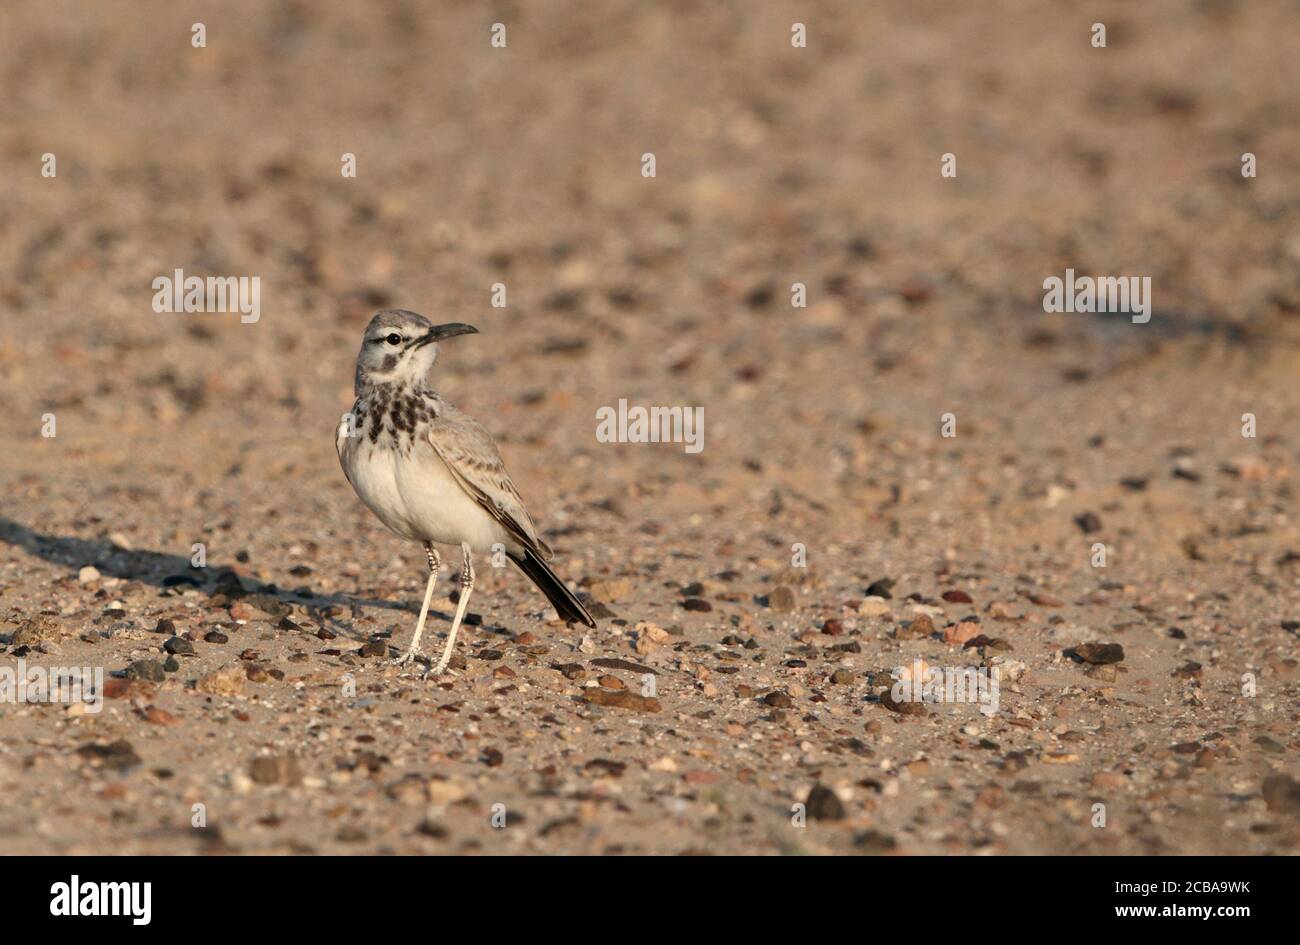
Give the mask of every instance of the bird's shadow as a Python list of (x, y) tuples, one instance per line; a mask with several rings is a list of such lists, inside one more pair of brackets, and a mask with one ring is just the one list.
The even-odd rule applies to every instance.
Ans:
[(168, 592), (178, 593), (187, 589), (196, 589), (210, 597), (220, 594), (229, 597), (263, 594), (285, 602), (301, 604), (321, 626), (350, 637), (368, 637), (326, 610), (334, 605), (349, 606), (355, 619), (359, 607), (373, 607), (388, 610), (409, 612), (414, 608), (408, 603), (355, 597), (338, 593), (320, 594), (305, 586), (289, 590), (239, 574), (227, 566), (194, 567), (190, 558), (165, 552), (121, 548), (106, 540), (44, 534), (0, 516), (0, 540), (54, 564), (76, 570), (91, 564), (103, 575), (144, 583)]

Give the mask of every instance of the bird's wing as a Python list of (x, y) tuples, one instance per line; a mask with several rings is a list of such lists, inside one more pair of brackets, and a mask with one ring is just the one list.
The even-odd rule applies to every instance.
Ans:
[(348, 418), (355, 415), (356, 407), (354, 406), (352, 413), (344, 416), (336, 430), (336, 449), (344, 475), (351, 483), (351, 479), (348, 469), (348, 464), (345, 451), (347, 447), (349, 439), (355, 438), (355, 431), (349, 437), (349, 429)]
[(443, 403), (439, 417), (429, 427), (427, 439), (459, 484), (518, 541), (548, 560), (552, 557), (551, 549), (538, 537), (536, 526), (510, 479), (496, 446), (489, 433), (476, 420)]

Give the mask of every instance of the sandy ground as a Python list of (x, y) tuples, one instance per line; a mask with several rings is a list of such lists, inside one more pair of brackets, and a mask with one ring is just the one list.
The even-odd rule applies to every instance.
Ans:
[[(5, 853), (1294, 853), (1300, 840), (1296, 381), (1300, 339), (1300, 9), (1283, 2), (1007, 3), (254, 3), (19, 3), (0, 7), (0, 431), (0, 668), (102, 667), (105, 701), (87, 705), (0, 703), (0, 833)], [(433, 383), (491, 429), (565, 576), (602, 614), (597, 631), (562, 626), (522, 575), (484, 563), (452, 675), (428, 682), (382, 663), (408, 641), (425, 578), (421, 549), (387, 533), (349, 490), (333, 451), (363, 325), (390, 304), (481, 329), (446, 345)], [(1042, 282), (1065, 272), (1152, 277), (1153, 319), (1043, 313)], [(156, 314), (152, 280), (175, 271), (261, 278), (259, 321), (228, 313)], [(999, 670), (998, 707), (894, 704), (890, 670), (914, 662)], [(599, 442), (595, 412), (619, 402), (703, 407), (704, 446)], [(454, 606), (443, 579), (425, 652), (441, 644)], [(1092, 21), (1108, 24), (1107, 48), (1090, 47)], [(794, 21), (808, 24), (808, 48), (790, 46)], [(507, 47), (491, 48), (491, 23), (507, 25)], [(957, 178), (939, 176), (942, 154), (956, 155)], [(507, 285), (507, 307), (491, 307), (492, 284)]]

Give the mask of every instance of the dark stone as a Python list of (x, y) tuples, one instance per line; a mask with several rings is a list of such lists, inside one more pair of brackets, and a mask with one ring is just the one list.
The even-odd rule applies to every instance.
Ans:
[(1065, 651), (1066, 655), (1080, 662), (1085, 662), (1095, 665), (1103, 665), (1117, 663), (1124, 659), (1124, 652), (1121, 644), (1111, 643), (1106, 644), (1098, 643), (1086, 643)]
[(815, 820), (841, 820), (845, 818), (846, 812), (842, 803), (834, 791), (819, 783), (812, 787), (805, 802), (808, 816)]
[(1094, 512), (1085, 512), (1075, 517), (1074, 521), (1084, 534), (1089, 534), (1100, 531), (1103, 527), (1100, 519)]
[(888, 599), (892, 597), (891, 591), (896, 582), (891, 578), (885, 577), (871, 583), (866, 590), (866, 596), (873, 596)]
[(1270, 812), (1300, 816), (1300, 784), (1287, 775), (1271, 775), (1263, 779), (1261, 793)]
[(273, 617), (287, 617), (292, 611), (292, 607), (275, 597), (268, 594), (249, 594), (244, 601), (251, 606)]
[(897, 848), (897, 842), (892, 836), (873, 830), (869, 830), (857, 836), (854, 841), (855, 846), (864, 853), (877, 855), (891, 853)]
[(107, 745), (91, 744), (84, 745), (77, 749), (77, 754), (95, 766), (119, 773), (125, 773), (143, 763), (127, 740), (120, 739)]
[(162, 682), (167, 678), (163, 664), (156, 660), (138, 660), (130, 664), (125, 671), (126, 678), (156, 682)]

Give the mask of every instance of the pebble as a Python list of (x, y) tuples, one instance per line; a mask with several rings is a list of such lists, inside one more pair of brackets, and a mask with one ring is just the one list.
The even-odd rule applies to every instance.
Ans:
[(1094, 774), (1090, 783), (1093, 790), (1115, 790), (1123, 788), (1128, 784), (1128, 780), (1122, 773), (1114, 771), (1101, 771)]
[(999, 601), (995, 601), (989, 605), (988, 611), (993, 619), (998, 621), (1011, 622), (1019, 621), (1024, 619), (1024, 614), (1019, 612), (1008, 603)]
[(94, 766), (119, 773), (125, 773), (143, 763), (131, 744), (123, 738), (106, 745), (94, 744), (86, 744), (77, 749), (77, 754)]
[(242, 667), (235, 665), (227, 665), (211, 672), (200, 678), (196, 685), (197, 690), (204, 693), (215, 695), (238, 695), (243, 693), (246, 680), (246, 675)]
[(470, 792), (470, 786), (464, 782), (449, 780), (440, 775), (436, 775), (427, 782), (426, 787), (428, 802), (436, 806), (443, 806), (455, 803), (468, 797)]
[(1103, 665), (1117, 663), (1124, 659), (1124, 651), (1122, 645), (1114, 643), (1084, 643), (1066, 651), (1066, 655), (1094, 665)]
[(278, 679), (283, 677), (283, 672), (268, 668), (265, 664), (254, 662), (249, 662), (245, 667), (245, 676), (248, 681), (259, 683), (266, 683), (273, 679)]
[(143, 712), (145, 720), (152, 724), (168, 726), (172, 726), (180, 724), (180, 720), (175, 716), (167, 711), (150, 704)]
[(876, 597), (884, 599), (889, 599), (893, 596), (891, 592), (895, 582), (892, 578), (885, 577), (870, 584), (866, 590), (866, 597)]
[(101, 579), (101, 573), (93, 566), (88, 565), (79, 569), (78, 576), (78, 581), (83, 584), (91, 583)]
[(214, 629), (207, 632), (203, 638), (206, 642), (218, 644), (223, 644), (229, 642), (229, 637), (223, 632)]
[(617, 658), (598, 658), (590, 661), (593, 666), (609, 669), (623, 670), (640, 674), (649, 674), (658, 675), (658, 671), (648, 666), (631, 661)]
[(1270, 473), (1269, 466), (1261, 458), (1251, 455), (1244, 455), (1229, 460), (1224, 466), (1224, 471), (1239, 478), (1252, 481), (1266, 479)]
[(439, 840), (447, 839), (449, 835), (448, 829), (444, 826), (436, 822), (426, 818), (417, 826), (417, 831), (420, 835)]
[(934, 623), (930, 616), (923, 614), (915, 617), (909, 622), (900, 624), (895, 630), (895, 637), (900, 640), (928, 638), (936, 632)]
[(890, 606), (885, 600), (878, 596), (868, 596), (858, 605), (858, 613), (860, 616), (875, 617), (888, 616), (891, 612)]
[(660, 712), (662, 708), (661, 704), (657, 698), (641, 696), (626, 690), (618, 691), (593, 687), (584, 691), (583, 697), (586, 702), (602, 706), (626, 709), (634, 711), (651, 712)]
[(594, 770), (605, 776), (616, 778), (622, 777), (626, 770), (626, 763), (604, 758), (597, 758), (589, 761), (584, 765), (584, 771), (590, 771)]
[(792, 613), (796, 608), (796, 599), (793, 591), (787, 585), (777, 585), (768, 596), (768, 606), (777, 613)]
[(275, 596), (268, 594), (250, 594), (244, 599), (246, 604), (271, 617), (286, 617), (292, 613), (292, 607)]
[(892, 836), (873, 830), (869, 830), (858, 835), (854, 841), (855, 846), (865, 854), (876, 855), (891, 853), (897, 848), (897, 842)]
[(794, 702), (790, 695), (780, 690), (776, 690), (768, 693), (763, 698), (763, 702), (769, 706), (777, 708), (790, 708), (794, 706)]
[(805, 802), (808, 817), (815, 820), (843, 820), (847, 815), (843, 804), (835, 792), (822, 784), (818, 783), (811, 788)]
[(647, 622), (638, 622), (635, 627), (636, 637), (634, 648), (639, 655), (646, 655), (658, 647), (668, 642), (671, 638), (668, 632), (655, 624)]
[(943, 633), (943, 639), (946, 644), (955, 645), (968, 644), (981, 636), (979, 623), (965, 621), (945, 627)]
[(1300, 817), (1300, 783), (1286, 775), (1272, 775), (1264, 778), (1261, 787), (1261, 794), (1270, 812)]
[(1252, 741), (1263, 751), (1273, 754), (1281, 755), (1286, 753), (1286, 748), (1281, 743), (1267, 735), (1259, 735)]
[(192, 642), (184, 638), (177, 636), (173, 636), (166, 641), (163, 645), (164, 650), (168, 653), (175, 655), (195, 655), (195, 648)]
[(62, 635), (60, 626), (54, 619), (47, 615), (37, 615), (22, 620), (10, 639), (10, 645), (15, 646), (35, 646), (48, 640), (56, 640)]
[(163, 664), (156, 660), (138, 660), (130, 664), (125, 670), (126, 678), (154, 682), (162, 682), (166, 680), (166, 674)]
[(152, 683), (140, 680), (115, 677), (105, 680), (103, 692), (106, 699), (124, 699), (147, 698), (153, 695), (157, 687)]
[(254, 758), (250, 764), (249, 775), (254, 783), (264, 785), (282, 784), (292, 786), (301, 783), (303, 775), (296, 758), (292, 755), (265, 755)]
[(969, 604), (973, 603), (972, 597), (964, 591), (960, 590), (951, 590), (943, 592), (941, 596), (944, 601), (951, 603), (962, 603)]
[(920, 701), (910, 701), (896, 702), (893, 698), (891, 690), (887, 689), (880, 692), (880, 704), (890, 711), (905, 716), (923, 716), (929, 714), (926, 708)]
[(1074, 518), (1074, 522), (1084, 534), (1091, 534), (1100, 531), (1103, 527), (1100, 519), (1094, 512), (1084, 512)]
[(422, 777), (412, 772), (386, 788), (386, 793), (389, 798), (400, 803), (413, 805), (424, 803), (428, 794)]

